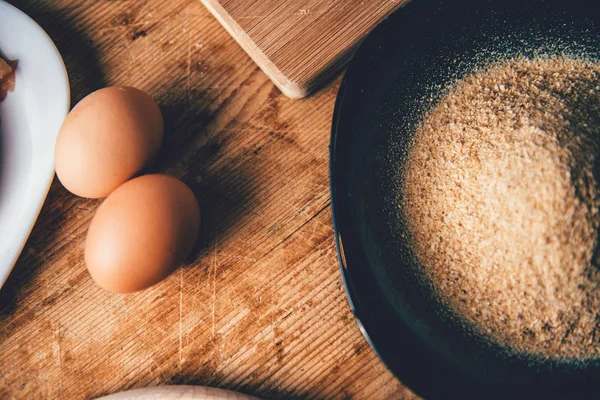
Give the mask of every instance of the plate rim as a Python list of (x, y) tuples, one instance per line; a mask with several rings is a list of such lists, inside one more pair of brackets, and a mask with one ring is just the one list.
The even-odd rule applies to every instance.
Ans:
[[(34, 210), (24, 215), (23, 219), (27, 218), (27, 226), (24, 225), (20, 233), (21, 239), (18, 241), (19, 245), (8, 251), (6, 265), (0, 265), (0, 290), (2, 289), (18, 260), (29, 238), (41, 211), (51, 187), (55, 175), (54, 160), (54, 146), (51, 151), (50, 163), (42, 168), (47, 169), (44, 176), (34, 170), (32, 172), (33, 176), (38, 175), (38, 190), (31, 195), (36, 196), (33, 200), (37, 205)], [(61, 85), (64, 90), (61, 94), (66, 101), (62, 106), (61, 115), (64, 120), (70, 109), (71, 99), (70, 83), (67, 69), (63, 59), (55, 43), (46, 31), (31, 17), (15, 6), (3, 0), (0, 0), (0, 13), (4, 7), (5, 12), (13, 13), (19, 16), (22, 20), (21, 24), (28, 24), (34, 29), (38, 31), (46, 40), (45, 45), (53, 54), (62, 74), (61, 78), (65, 85)], [(58, 134), (58, 128), (54, 136), (54, 139)]]

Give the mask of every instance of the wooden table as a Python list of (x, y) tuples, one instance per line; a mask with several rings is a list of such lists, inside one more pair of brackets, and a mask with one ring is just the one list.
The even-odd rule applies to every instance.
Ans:
[(201, 241), (190, 262), (156, 287), (131, 295), (112, 295), (94, 285), (83, 263), (83, 245), (87, 227), (100, 201), (80, 199), (70, 194), (55, 180), (39, 219), (15, 269), (0, 294), (0, 398), (88, 398), (133, 388), (167, 384), (196, 384), (228, 388), (267, 398), (410, 398), (415, 397), (391, 375), (364, 340), (351, 314), (341, 281), (334, 246), (328, 182), (328, 149), (331, 118), (340, 78), (306, 100), (290, 100), (283, 96), (197, 0), (88, 0), (10, 0), (38, 22), (50, 34), (65, 59), (71, 81), (73, 104), (95, 89), (109, 85), (132, 85), (147, 91), (161, 104), (167, 126), (161, 159), (153, 169), (181, 178), (196, 190), (203, 212)]

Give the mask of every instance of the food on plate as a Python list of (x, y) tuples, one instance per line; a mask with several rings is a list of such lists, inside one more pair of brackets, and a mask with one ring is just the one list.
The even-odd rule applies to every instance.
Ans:
[(153, 174), (135, 178), (125, 183), (108, 196), (98, 209), (90, 225), (85, 245), (85, 259), (88, 270), (97, 284), (107, 290), (118, 293), (125, 293), (137, 291), (150, 287), (163, 279), (185, 260), (197, 239), (200, 223), (200, 212), (198, 203), (192, 191), (181, 181), (165, 175)]
[(600, 197), (598, 167), (600, 156), (600, 63), (591, 59), (561, 57), (517, 58), (492, 65), (465, 78), (432, 108), (417, 131), (405, 168), (402, 198), (404, 215), (423, 273), (441, 304), (453, 319), (488, 341), (527, 357), (584, 362), (600, 358), (600, 256), (598, 252), (598, 232), (600, 228)]
[(11, 61), (7, 61), (0, 57), (0, 102), (4, 100), (8, 92), (13, 92), (15, 85), (15, 76), (16, 62)]
[(106, 197), (119, 186), (137, 174), (153, 160), (159, 151), (163, 138), (163, 120), (160, 109), (152, 98), (143, 91), (130, 87), (117, 86), (101, 89), (87, 96), (76, 105), (66, 118), (60, 130), (57, 140), (55, 154), (55, 165), (58, 178), (67, 189), (78, 196), (90, 198), (99, 198)]

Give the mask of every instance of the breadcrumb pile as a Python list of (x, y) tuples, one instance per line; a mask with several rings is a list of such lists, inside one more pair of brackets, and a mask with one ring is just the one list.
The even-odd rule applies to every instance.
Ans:
[(401, 205), (418, 260), (437, 297), (454, 317), (491, 341), (523, 354), (555, 359), (589, 360), (600, 356), (600, 276), (597, 257), (600, 198), (598, 179), (600, 140), (600, 62), (557, 55), (557, 57), (519, 58), (497, 63), (463, 78), (427, 113), (414, 138), (407, 163), (402, 173)]

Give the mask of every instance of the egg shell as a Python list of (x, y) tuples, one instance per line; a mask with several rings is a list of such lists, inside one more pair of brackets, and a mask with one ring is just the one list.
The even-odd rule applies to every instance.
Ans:
[(149, 287), (159, 282), (166, 277), (186, 259), (197, 240), (200, 223), (200, 212), (198, 203), (192, 191), (182, 182), (166, 175), (154, 174), (135, 178), (125, 183), (112, 193), (99, 207), (90, 225), (85, 244), (85, 261), (91, 275), (98, 285), (111, 292), (124, 293), (138, 291)]
[(61, 128), (57, 139), (55, 153), (55, 166), (58, 178), (69, 191), (81, 197), (94, 198), (106, 197), (120, 185), (137, 174), (154, 159), (160, 148), (163, 138), (163, 119), (159, 108), (152, 98), (143, 91), (129, 87), (108, 87), (92, 93), (79, 102), (67, 116)]

